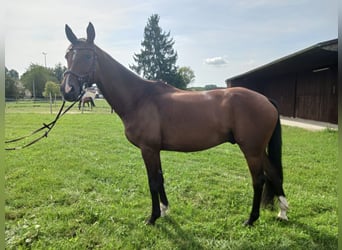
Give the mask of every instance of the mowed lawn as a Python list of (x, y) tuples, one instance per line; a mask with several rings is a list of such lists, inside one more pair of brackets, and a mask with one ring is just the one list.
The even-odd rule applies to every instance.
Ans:
[[(75, 107), (59, 121), (48, 137), (26, 149), (14, 151), (6, 151), (5, 180), (6, 201), (5, 210), (6, 226), (5, 224), (7, 249), (337, 249), (338, 220), (337, 215), (337, 131), (312, 132), (297, 128), (283, 126), (283, 147), (284, 187), (290, 206), (288, 223), (276, 221), (277, 211), (261, 210), (261, 215), (254, 227), (246, 227), (242, 224), (249, 216), (253, 195), (250, 175), (244, 158), (237, 145), (224, 144), (210, 150), (194, 153), (161, 152), (166, 191), (170, 202), (170, 210), (167, 216), (158, 220), (155, 226), (144, 226), (145, 219), (150, 215), (151, 203), (146, 172), (139, 150), (129, 143), (125, 138), (122, 124), (117, 115), (111, 113), (105, 101), (96, 101), (97, 107), (92, 111), (86, 110), (82, 115)], [(5, 130), (6, 140), (22, 136), (53, 120), (60, 104), (53, 106), (54, 114), (50, 114), (49, 104), (33, 103), (6, 103)]]

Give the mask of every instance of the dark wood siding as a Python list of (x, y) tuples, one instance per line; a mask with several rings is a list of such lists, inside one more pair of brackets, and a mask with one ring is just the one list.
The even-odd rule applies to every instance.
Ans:
[(306, 72), (305, 74), (301, 74), (298, 78), (297, 91), (296, 106), (296, 112), (295, 116), (306, 119), (317, 120), (327, 122), (337, 123), (337, 72), (333, 69), (317, 72)]
[(296, 82), (296, 78), (293, 74), (292, 76), (285, 76), (271, 79), (265, 82), (265, 85), (263, 93), (264, 95), (277, 101), (280, 113), (282, 115), (290, 117), (294, 117), (295, 104)]
[(247, 81), (233, 84), (233, 86), (243, 86), (261, 93), (268, 97), (273, 99), (277, 102), (279, 109), (281, 115), (289, 117), (295, 117), (326, 122), (334, 123), (336, 124), (338, 119), (337, 104), (337, 68), (332, 65), (329, 69), (317, 72), (310, 71), (302, 72), (286, 75), (282, 75), (270, 78), (262, 78), (250, 79)]

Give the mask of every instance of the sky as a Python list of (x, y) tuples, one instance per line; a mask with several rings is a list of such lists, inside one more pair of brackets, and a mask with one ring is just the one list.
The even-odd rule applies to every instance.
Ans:
[(66, 65), (64, 56), (69, 43), (65, 35), (64, 27), (67, 23), (78, 37), (85, 37), (87, 24), (92, 21), (96, 31), (95, 43), (126, 67), (134, 63), (133, 55), (140, 52), (144, 29), (150, 16), (157, 13), (160, 17), (159, 26), (166, 32), (170, 33), (175, 42), (174, 47), (178, 54), (177, 66), (189, 66), (195, 72), (195, 80), (189, 86), (203, 86), (211, 84), (225, 87), (225, 79), (245, 72), (320, 42), (336, 38), (338, 34), (338, 0), (223, 0), (112, 0), (61, 0), (57, 1), (45, 0), (12, 0), (6, 2), (5, 19), (5, 64), (8, 69), (16, 69), (20, 75), (26, 71), (31, 63), (45, 65), (45, 57), (47, 67), (53, 67), (59, 63)]

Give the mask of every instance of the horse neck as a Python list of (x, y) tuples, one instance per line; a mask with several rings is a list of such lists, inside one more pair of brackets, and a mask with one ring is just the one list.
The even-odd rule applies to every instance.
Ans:
[(98, 48), (97, 47), (98, 67), (96, 73), (96, 81), (104, 97), (111, 106), (120, 117), (124, 116), (131, 111), (135, 109), (136, 101), (144, 94), (144, 90), (148, 84), (152, 84), (147, 81), (141, 78), (132, 72), (116, 61), (109, 55), (105, 52)]

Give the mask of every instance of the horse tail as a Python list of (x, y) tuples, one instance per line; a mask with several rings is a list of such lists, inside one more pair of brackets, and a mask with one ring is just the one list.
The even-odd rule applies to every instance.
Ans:
[[(276, 177), (272, 177), (272, 179), (279, 178), (278, 180), (271, 180), (266, 173), (266, 178), (263, 192), (262, 203), (265, 206), (269, 205), (274, 206), (275, 191), (276, 187), (274, 187), (274, 181), (281, 185), (282, 185), (283, 180), (282, 157), (282, 134), (279, 114), (278, 112), (278, 117), (276, 125), (272, 135), (268, 144), (268, 158), (270, 163), (267, 167), (273, 168), (270, 172), (275, 173)], [(273, 100), (269, 100), (276, 108), (278, 110), (277, 104)], [(280, 183), (278, 182), (280, 178)]]

